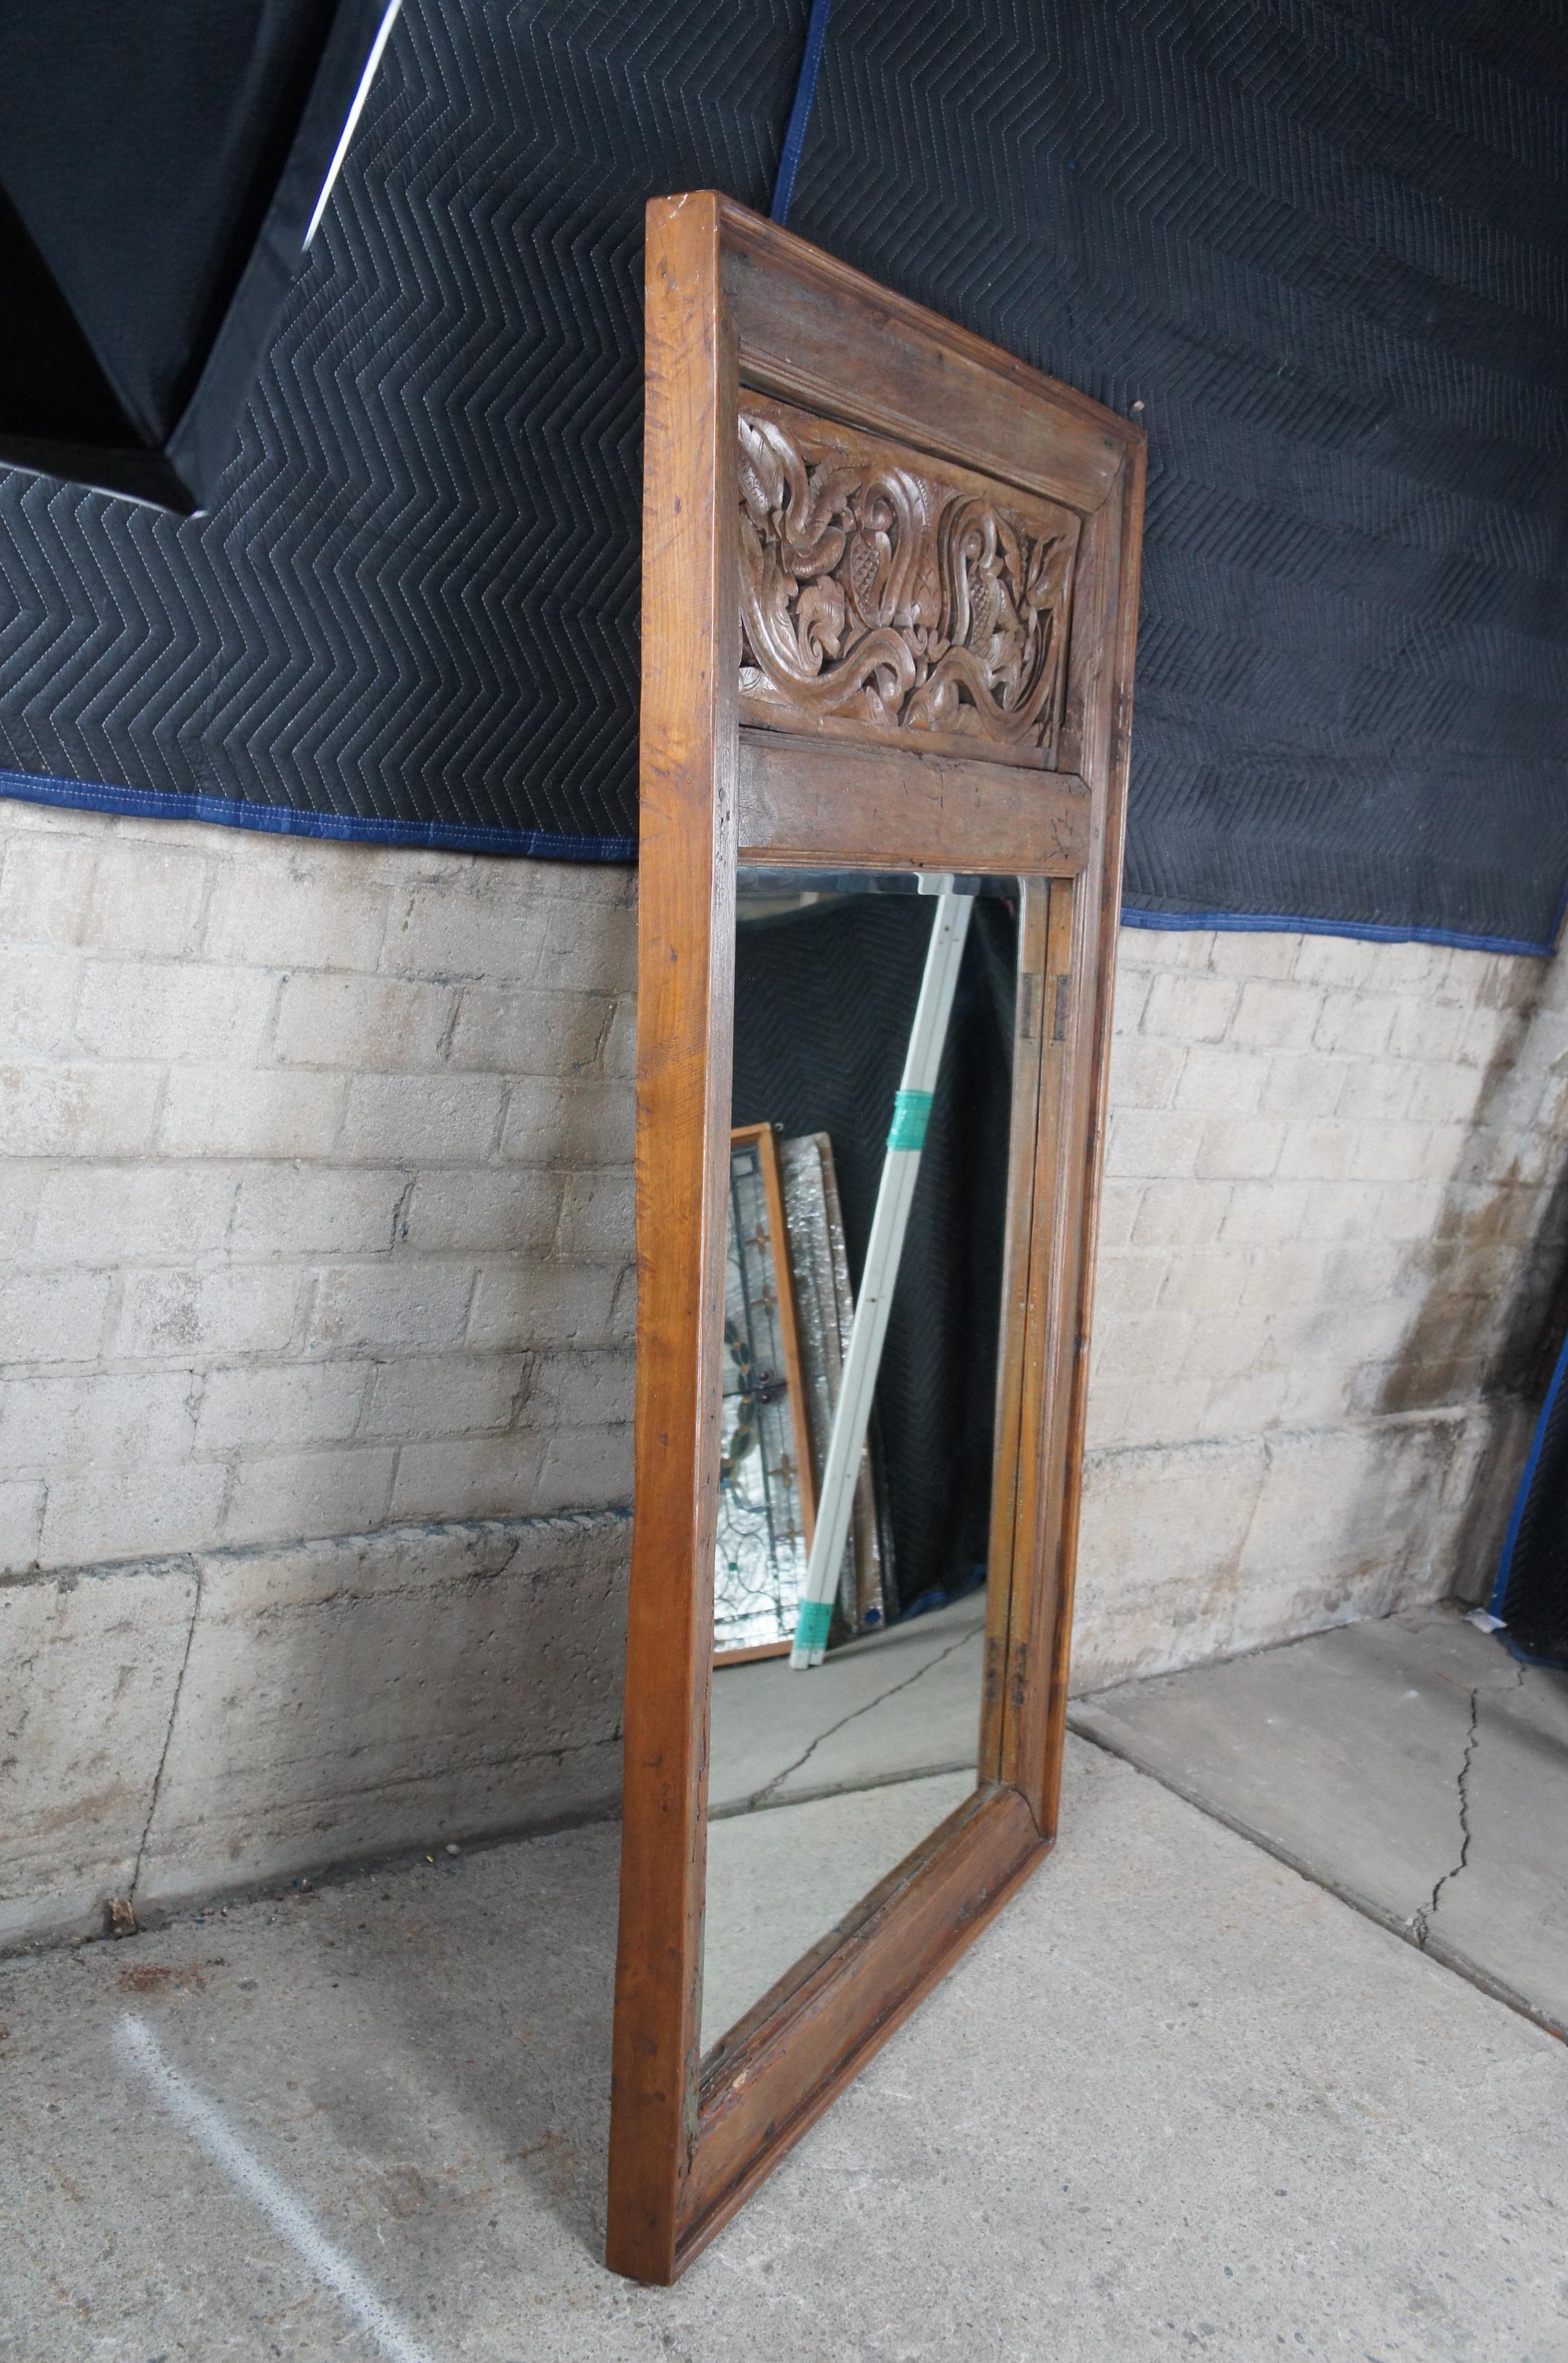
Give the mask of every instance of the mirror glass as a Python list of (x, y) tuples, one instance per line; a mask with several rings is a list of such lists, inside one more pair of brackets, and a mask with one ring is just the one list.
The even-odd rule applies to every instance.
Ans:
[(709, 2050), (975, 1789), (977, 1775), (1006, 1226), (1021, 894), (1017, 881), (743, 869), (739, 873), (721, 1476), (716, 1550), (702, 2041)]

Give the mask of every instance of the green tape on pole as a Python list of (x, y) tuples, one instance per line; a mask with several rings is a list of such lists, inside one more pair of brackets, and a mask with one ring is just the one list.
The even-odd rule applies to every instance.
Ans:
[(896, 1095), (893, 1121), (886, 1144), (891, 1150), (919, 1150), (923, 1147), (933, 1100), (933, 1093), (900, 1089)]
[(801, 1604), (794, 1641), (796, 1650), (826, 1647), (832, 1619), (833, 1603), (807, 1603)]

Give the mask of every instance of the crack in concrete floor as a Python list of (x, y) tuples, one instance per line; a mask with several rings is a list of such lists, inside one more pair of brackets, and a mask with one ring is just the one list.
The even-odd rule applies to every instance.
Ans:
[[(1485, 1686), (1478, 1684), (1471, 1688), (1468, 1728), (1463, 1758), (1457, 1776), (1457, 1796), (1461, 1845), (1457, 1861), (1436, 1880), (1429, 1900), (1412, 1914), (1410, 1924), (1411, 1936), (1419, 1947), (1426, 1949), (1431, 1931), (1431, 1923), (1438, 1911), (1445, 1890), (1469, 1866), (1474, 1836), (1471, 1821), (1471, 1784), (1480, 1736), (1481, 1702)], [(1522, 1662), (1518, 1668), (1512, 1688), (1516, 1691), (1522, 1688), (1527, 1670)]]

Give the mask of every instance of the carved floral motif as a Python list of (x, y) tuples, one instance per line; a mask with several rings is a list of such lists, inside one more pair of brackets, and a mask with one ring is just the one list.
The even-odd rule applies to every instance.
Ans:
[(1068, 510), (985, 496), (896, 462), (894, 455), (788, 412), (746, 408), (739, 417), (742, 645), (740, 687), (746, 718), (787, 728), (869, 729), (968, 740), (971, 750), (1029, 762), (1049, 760), (1060, 713), (1068, 608), (1078, 521)]

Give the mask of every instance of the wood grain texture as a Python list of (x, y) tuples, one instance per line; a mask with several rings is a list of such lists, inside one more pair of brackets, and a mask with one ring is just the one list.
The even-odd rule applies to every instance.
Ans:
[(1088, 515), (1103, 505), (1136, 430), (1093, 402), (982, 339), (934, 316), (814, 249), (724, 200), (724, 284), (740, 346), (742, 383), (821, 416), (859, 424)]
[[(664, 199), (649, 209), (638, 1159), (639, 1300), (635, 1509), (629, 1632), (622, 1906), (614, 2042), (609, 2262), (638, 2279), (671, 2280), (802, 2134), (1043, 1854), (1055, 1830), (1063, 1736), (1089, 1302), (1122, 838), (1143, 457), (1139, 430), (717, 196)], [(1019, 1008), (981, 1774), (988, 1781), (720, 2042), (699, 2074), (700, 2006), (733, 978), (734, 882), (737, 855), (752, 862), (821, 869), (911, 867), (1026, 879)], [(1078, 530), (1053, 770), (739, 725), (741, 539), (735, 450), (741, 387), (765, 391), (988, 481), (1077, 511)], [(890, 547), (855, 560), (866, 623)], [(998, 644), (1010, 682), (1025, 679), (1003, 644), (1020, 616), (1011, 590)]]
[(1055, 764), (1080, 518), (1071, 510), (888, 442), (753, 395), (744, 399), (738, 416), (742, 721), (757, 726), (1044, 769)]
[(717, 204), (693, 196), (651, 208), (646, 271), (646, 389), (636, 1158), (638, 1297), (634, 1529), (629, 1603), (620, 1930), (617, 1960), (607, 2255), (613, 2269), (655, 2282), (673, 2276), (680, 2190), (696, 2129), (707, 1754), (733, 1009), (736, 592), (734, 538), (734, 364), (719, 297)]
[(1088, 792), (1077, 778), (865, 745), (843, 745), (743, 728), (740, 744), (738, 837), (741, 860), (750, 864), (797, 863), (847, 868), (900, 866), (973, 873), (1071, 876), (1089, 859), (1092, 814)]

